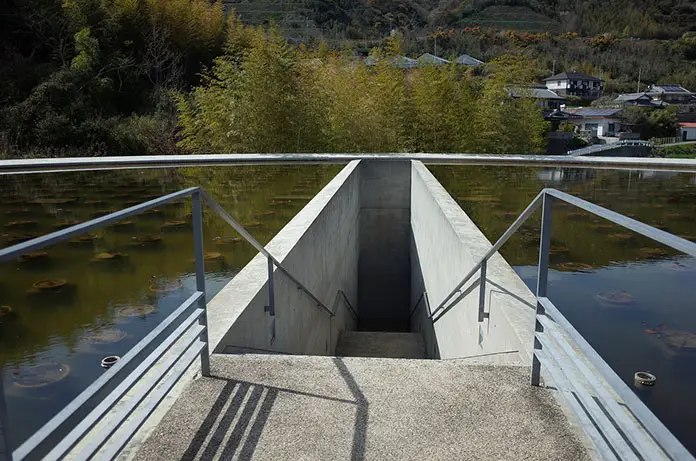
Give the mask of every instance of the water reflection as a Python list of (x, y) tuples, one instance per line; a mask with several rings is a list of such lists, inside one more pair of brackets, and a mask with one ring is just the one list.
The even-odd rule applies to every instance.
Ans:
[[(158, 208), (0, 265), (0, 366), (4, 366), (4, 379), (11, 423), (10, 436), (15, 447), (104, 371), (99, 364), (104, 356), (124, 354), (195, 291), (190, 201), (181, 201)], [(196, 168), (134, 171), (71, 173), (4, 177), (0, 190), (0, 246), (4, 247), (191, 186), (201, 186), (233, 216), (244, 224), (261, 243), (266, 244), (335, 174), (341, 166), (252, 166), (224, 168)], [(257, 253), (231, 227), (204, 207), (204, 221), (206, 284), (209, 294), (214, 294)]]
[[(655, 388), (635, 389), (637, 393), (656, 414), (692, 452), (696, 452), (696, 440), (692, 429), (696, 425), (696, 312), (694, 308), (696, 261), (658, 243), (563, 203), (555, 203), (553, 213), (552, 249), (550, 259), (549, 296), (564, 314), (626, 382), (632, 387), (635, 371), (650, 371), (658, 377)], [(495, 241), (543, 187), (554, 187), (696, 242), (696, 189), (694, 175), (664, 172), (620, 172), (600, 170), (432, 166), (431, 170), (491, 241)], [(536, 285), (540, 212), (537, 212), (503, 248), (501, 252), (533, 291)]]

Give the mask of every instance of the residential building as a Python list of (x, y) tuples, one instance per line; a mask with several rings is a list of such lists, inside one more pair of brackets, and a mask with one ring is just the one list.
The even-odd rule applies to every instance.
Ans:
[(534, 86), (526, 88), (508, 88), (507, 90), (509, 95), (514, 98), (527, 97), (533, 98), (537, 101), (537, 105), (542, 108), (545, 115), (559, 109), (565, 100), (565, 98), (550, 90), (543, 86)]
[(620, 118), (621, 109), (574, 108), (566, 108), (563, 112), (582, 117), (578, 119), (570, 119), (569, 121), (575, 124), (580, 131), (588, 132), (596, 136), (616, 136), (622, 129), (622, 122)]
[(654, 101), (652, 97), (648, 94), (644, 92), (640, 93), (634, 93), (622, 94), (617, 97), (613, 102), (624, 107), (638, 106), (641, 107), (657, 108), (662, 106), (662, 103), (659, 101)]
[(456, 59), (456, 63), (459, 64), (471, 67), (476, 67), (484, 64), (484, 62), (475, 58), (472, 57), (466, 54), (463, 54)]
[(564, 97), (571, 96), (578, 97), (584, 100), (593, 100), (601, 97), (604, 89), (604, 80), (576, 72), (563, 72), (550, 77), (544, 80), (546, 87), (551, 90)]
[(661, 101), (669, 104), (680, 105), (685, 105), (696, 104), (696, 94), (686, 89), (679, 85), (661, 84), (655, 84), (650, 86), (646, 92), (654, 101)]
[(425, 53), (420, 56), (417, 60), (420, 65), (434, 65), (436, 66), (449, 64), (451, 62), (449, 61), (429, 53)]
[[(387, 59), (392, 66), (403, 69), (410, 69), (414, 68), (419, 67), (418, 63), (416, 60), (403, 56), (395, 56)], [(368, 66), (375, 66), (379, 59), (372, 56), (368, 56), (365, 60), (365, 64)]]
[(681, 122), (680, 125), (680, 129), (681, 139), (684, 141), (696, 141), (696, 122)]

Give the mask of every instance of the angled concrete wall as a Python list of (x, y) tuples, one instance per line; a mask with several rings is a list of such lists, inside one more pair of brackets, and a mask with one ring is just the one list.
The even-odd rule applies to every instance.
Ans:
[(267, 261), (260, 253), (227, 285), (209, 302), (209, 315), (211, 351), (218, 352), (253, 351), (270, 351), (284, 353), (316, 355), (332, 354), (341, 330), (355, 330), (356, 322), (339, 293), (341, 289), (354, 306), (357, 302), (359, 238), (358, 225), (360, 206), (360, 173), (358, 160), (349, 164), (326, 186), (273, 238), (266, 248), (297, 279), (336, 314), (332, 317), (322, 310), (284, 274), (276, 268), (274, 277), (276, 316), (270, 316), (263, 308), (268, 304)]
[[(475, 288), (439, 320), (434, 323), (429, 319), (425, 303), (421, 301), (411, 318), (411, 330), (423, 332), (430, 357), (452, 358), (488, 355), (496, 356), (499, 363), (530, 363), (534, 323), (534, 297), (524, 283), (500, 255), (496, 255), (489, 261), (485, 299), (490, 318), (481, 323), (478, 322), (479, 289)], [(412, 234), (411, 253), (411, 305), (414, 306), (425, 289), (431, 310), (435, 310), (451, 291), (492, 246), (474, 223), (421, 162), (415, 160), (412, 164), (411, 191), (411, 230)], [(477, 274), (464, 289), (464, 293), (478, 278)]]

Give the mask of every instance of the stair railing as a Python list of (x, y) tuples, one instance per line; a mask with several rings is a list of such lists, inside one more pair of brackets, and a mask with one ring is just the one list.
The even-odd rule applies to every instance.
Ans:
[[(9, 261), (29, 252), (43, 248), (151, 209), (190, 197), (192, 201), (192, 221), (195, 264), (196, 291), (117, 362), (83, 391), (56, 415), (12, 452), (7, 435), (8, 426), (7, 409), (2, 377), (4, 372), (0, 367), (0, 461), (19, 461), (27, 459), (58, 460), (70, 453), (70, 459), (85, 460), (93, 458), (97, 452), (100, 459), (114, 459), (154, 411), (165, 396), (179, 381), (196, 359), (200, 360), (202, 376), (210, 376), (208, 333), (206, 308), (202, 207), (203, 201), (268, 259), (268, 304), (266, 311), (275, 316), (274, 267), (289, 277), (299, 289), (309, 296), (318, 308), (333, 317), (334, 313), (294, 276), (212, 198), (202, 188), (194, 187), (176, 192), (0, 250), (0, 262)], [(105, 426), (100, 423), (107, 414), (114, 424)]]
[[(691, 256), (696, 258), (696, 244), (636, 220), (558, 190), (546, 188), (539, 193), (491, 248), (432, 312), (430, 316), (434, 324), (454, 307), (477, 286), (479, 287), (478, 322), (484, 322), (491, 314), (485, 311), (485, 296), (487, 263), (541, 205), (542, 213), (536, 295), (535, 327), (531, 371), (531, 385), (540, 386), (542, 366), (601, 455), (609, 459), (657, 459), (694, 460), (692, 456), (679, 441), (647, 407), (560, 312), (547, 296), (548, 274), (552, 220), (552, 206), (555, 200), (567, 203)], [(479, 279), (463, 292), (462, 288), (478, 273)]]

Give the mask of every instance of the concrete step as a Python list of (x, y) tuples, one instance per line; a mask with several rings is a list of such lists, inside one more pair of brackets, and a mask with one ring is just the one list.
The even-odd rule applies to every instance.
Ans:
[(197, 379), (185, 390), (134, 457), (139, 461), (240, 459), (250, 460), (587, 460), (588, 455), (549, 389), (530, 387), (528, 367), (464, 365), (456, 361), (274, 355), (214, 355), (211, 360), (211, 377)]
[(397, 332), (342, 331), (336, 347), (336, 356), (347, 357), (403, 358), (408, 359), (426, 359), (426, 351), (423, 336), (419, 333)]

